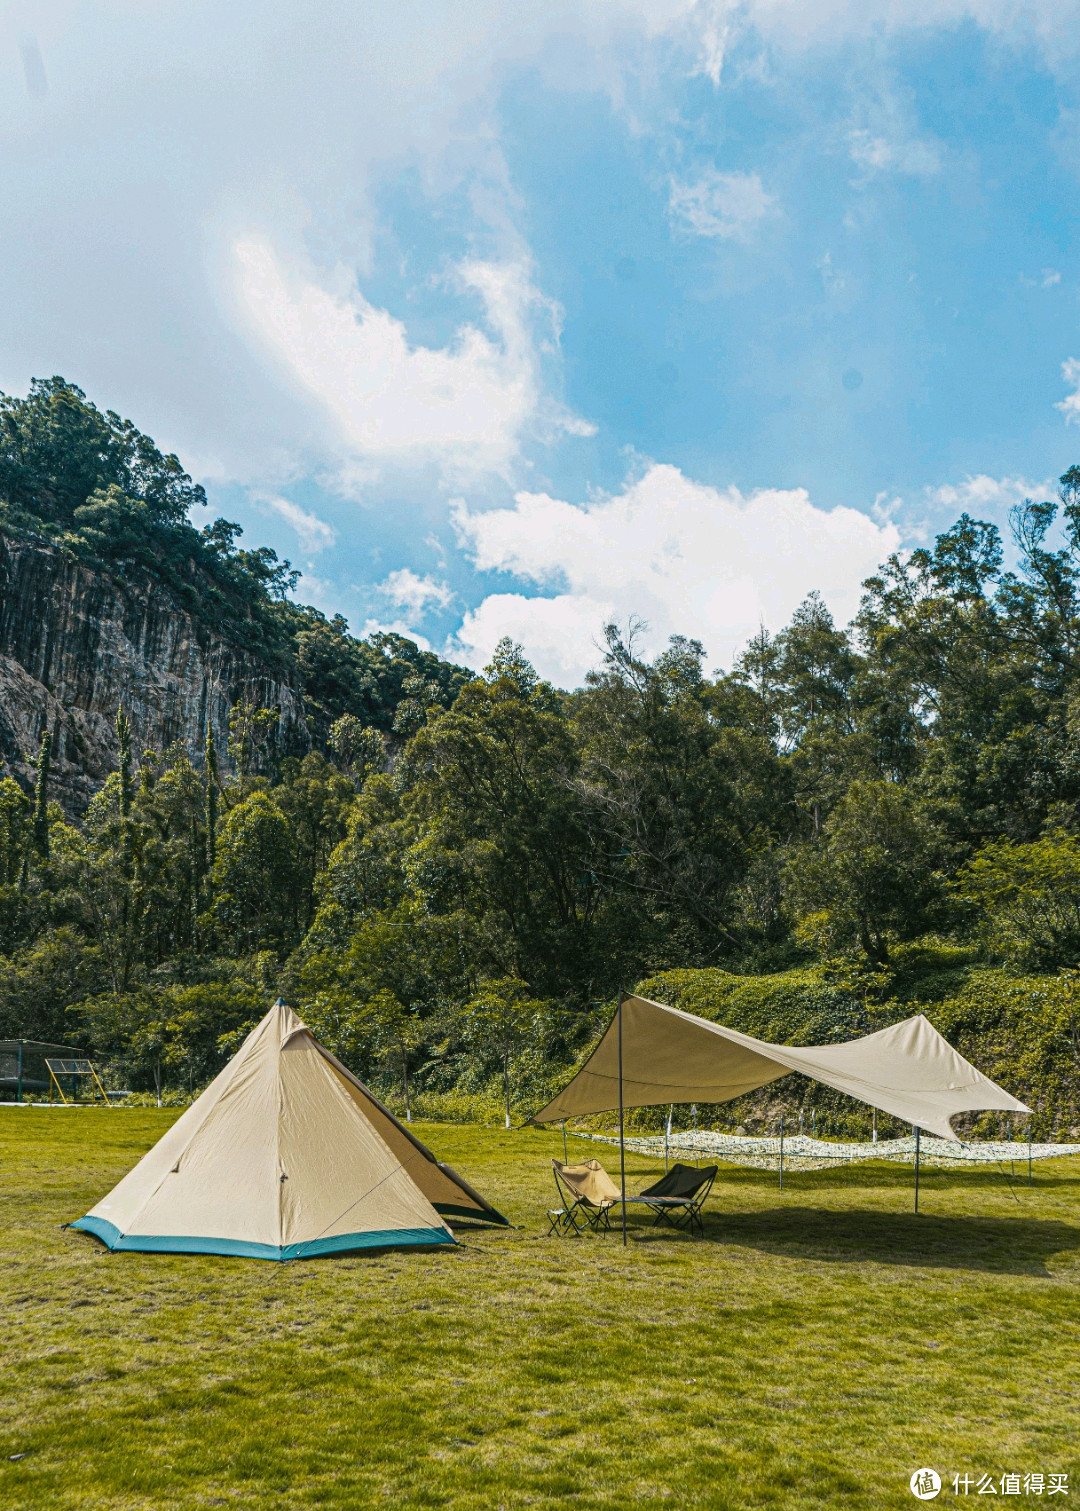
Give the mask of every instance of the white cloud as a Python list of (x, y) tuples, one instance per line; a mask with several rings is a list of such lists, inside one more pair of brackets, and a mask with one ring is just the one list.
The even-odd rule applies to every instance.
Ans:
[(336, 543), (336, 533), (331, 525), (287, 499), (278, 495), (256, 494), (256, 500), (286, 521), (295, 531), (303, 549), (312, 555)]
[(983, 474), (969, 476), (960, 483), (943, 485), (925, 490), (927, 503), (959, 513), (1002, 514), (1022, 499), (1029, 497), (1040, 499), (1050, 496), (1054, 486), (1052, 480), (1033, 481), (1019, 476), (996, 478)]
[(449, 586), (428, 576), (420, 576), (406, 568), (391, 572), (378, 589), (389, 601), (416, 614), (424, 613), (430, 605), (445, 609), (452, 601), (453, 593)]
[(367, 619), (359, 633), (359, 638), (367, 638), (376, 633), (397, 633), (412, 641), (422, 650), (431, 650), (430, 641), (412, 628), (408, 621), (401, 619), (388, 620), (376, 617), (372, 617)]
[(822, 279), (822, 283), (826, 293), (832, 296), (842, 295), (847, 286), (847, 275), (845, 271), (834, 266), (830, 252), (826, 251), (816, 265)]
[(865, 170), (874, 172), (891, 171), (915, 177), (931, 176), (941, 170), (940, 149), (934, 142), (924, 139), (900, 137), (892, 140), (883, 135), (876, 135), (867, 130), (855, 130), (849, 136), (849, 150), (853, 161)]
[(819, 589), (840, 621), (846, 621), (857, 608), (861, 582), (900, 542), (898, 527), (849, 508), (819, 509), (803, 490), (761, 490), (745, 496), (736, 488), (721, 490), (692, 482), (673, 466), (655, 465), (620, 495), (577, 505), (542, 494), (518, 493), (514, 507), (473, 514), (460, 504), (455, 520), (460, 539), (481, 571), (500, 570), (553, 593), (539, 598), (514, 592), (491, 595), (466, 615), (451, 650), (473, 665), (483, 665), (504, 633), (520, 641), (544, 675), (563, 685), (575, 685), (600, 657), (596, 647), (605, 621), (639, 615), (649, 623), (649, 647), (659, 649), (673, 632), (701, 638), (713, 663), (727, 664), (761, 622), (779, 629), (809, 590)]
[(697, 235), (744, 241), (776, 204), (774, 200), (764, 189), (758, 174), (724, 173), (709, 168), (693, 182), (671, 181), (669, 207), (671, 216), (682, 229)]
[(1065, 398), (1054, 406), (1062, 412), (1067, 423), (1080, 423), (1080, 360), (1070, 358), (1062, 363), (1062, 375), (1065, 383), (1074, 385), (1074, 391)]
[(1077, 0), (1029, 0), (1021, 6), (1010, 0), (876, 0), (703, 0), (689, 9), (688, 24), (697, 32), (701, 70), (718, 80), (717, 37), (721, 35), (728, 46), (748, 29), (773, 47), (793, 52), (832, 44), (875, 39), (905, 31), (952, 28), (969, 21), (995, 35), (1029, 46), (1034, 39), (1051, 63), (1075, 56), (1077, 49)]
[(235, 242), (239, 300), (256, 331), (297, 383), (325, 407), (350, 458), (369, 464), (432, 460), (451, 476), (508, 471), (527, 429), (588, 435), (594, 428), (545, 399), (532, 321), (537, 312), (557, 331), (557, 310), (534, 289), (524, 264), (471, 261), (455, 270), (461, 287), (482, 299), (489, 330), (464, 323), (446, 348), (437, 349), (411, 344), (404, 323), (368, 302), (342, 268), (329, 289), (307, 274), (284, 266), (266, 239), (248, 236)]
[(1061, 273), (1057, 270), (1050, 268), (1043, 268), (1037, 277), (1030, 277), (1021, 271), (1019, 281), (1022, 286), (1030, 288), (1039, 288), (1046, 290), (1059, 285), (1061, 281)]

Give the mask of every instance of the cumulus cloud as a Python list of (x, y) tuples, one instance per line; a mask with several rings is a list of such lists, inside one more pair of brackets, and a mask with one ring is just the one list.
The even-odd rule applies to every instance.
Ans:
[(303, 549), (310, 554), (314, 554), (336, 543), (336, 533), (330, 524), (284, 497), (276, 495), (261, 494), (256, 496), (256, 500), (281, 518), (293, 528)]
[(673, 632), (701, 638), (713, 662), (727, 664), (761, 622), (778, 629), (810, 590), (819, 589), (841, 622), (857, 609), (860, 582), (901, 542), (897, 527), (850, 508), (820, 509), (803, 490), (760, 490), (746, 496), (734, 487), (722, 490), (692, 482), (673, 466), (655, 465), (620, 494), (577, 505), (542, 494), (518, 493), (514, 507), (474, 513), (459, 504), (455, 518), (459, 538), (480, 570), (505, 572), (547, 593), (508, 592), (491, 595), (466, 615), (452, 650), (473, 665), (483, 665), (503, 634), (519, 639), (544, 675), (563, 685), (575, 685), (599, 658), (597, 647), (604, 622), (639, 615), (648, 622), (651, 649), (659, 649)]
[(391, 572), (378, 589), (391, 603), (409, 610), (414, 614), (421, 614), (431, 607), (447, 608), (454, 595), (448, 584), (437, 581), (428, 575), (421, 576), (406, 568)]
[(1066, 423), (1080, 423), (1080, 360), (1070, 358), (1062, 363), (1062, 374), (1064, 382), (1074, 386), (1074, 390), (1054, 406), (1064, 414)]
[(692, 182), (671, 181), (669, 207), (672, 219), (679, 228), (692, 234), (729, 240), (745, 240), (775, 205), (774, 199), (764, 189), (759, 175), (735, 172), (723, 173), (710, 168)]
[(452, 475), (505, 471), (518, 453), (525, 428), (538, 425), (579, 435), (591, 434), (593, 428), (544, 400), (531, 318), (538, 309), (550, 319), (556, 314), (533, 286), (524, 265), (470, 261), (456, 269), (461, 286), (481, 299), (489, 330), (463, 323), (447, 347), (436, 349), (410, 343), (404, 323), (368, 302), (345, 272), (338, 272), (335, 287), (328, 288), (304, 273), (285, 267), (266, 239), (250, 237), (235, 243), (239, 298), (255, 330), (298, 384), (325, 407), (351, 457), (376, 464), (392, 461), (433, 460)]

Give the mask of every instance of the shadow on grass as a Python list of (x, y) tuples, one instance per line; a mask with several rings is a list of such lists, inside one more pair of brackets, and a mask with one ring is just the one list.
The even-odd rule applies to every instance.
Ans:
[[(706, 1242), (733, 1244), (787, 1257), (850, 1263), (870, 1261), (879, 1263), (976, 1270), (1050, 1277), (1047, 1262), (1051, 1256), (1080, 1249), (1080, 1229), (1058, 1220), (917, 1214), (883, 1214), (877, 1211), (838, 1211), (801, 1207), (706, 1215)], [(633, 1236), (643, 1241), (661, 1234), (641, 1230)]]

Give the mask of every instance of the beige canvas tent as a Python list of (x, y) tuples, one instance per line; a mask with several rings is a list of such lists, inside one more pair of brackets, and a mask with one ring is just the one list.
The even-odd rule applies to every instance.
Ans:
[(806, 1048), (775, 1045), (642, 997), (628, 996), (589, 1059), (565, 1089), (529, 1121), (539, 1124), (622, 1107), (694, 1103), (723, 1103), (796, 1071), (945, 1139), (955, 1139), (949, 1119), (962, 1112), (997, 1109), (1027, 1113), (1030, 1109), (979, 1072), (944, 1039), (922, 1014), (862, 1038), (840, 1044)]
[(445, 1218), (464, 1217), (502, 1224), (507, 1220), (412, 1135), (313, 1035), (292, 1010), (280, 1000), (254, 1029), (225, 1069), (108, 1196), (72, 1226), (94, 1234), (113, 1249), (224, 1254), (282, 1260), (353, 1250), (455, 1243)]

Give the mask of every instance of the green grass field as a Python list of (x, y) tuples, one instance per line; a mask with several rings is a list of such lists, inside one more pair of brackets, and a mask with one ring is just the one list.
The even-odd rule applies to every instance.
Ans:
[[(544, 1236), (560, 1134), (417, 1124), (420, 1135), (522, 1227), (516, 1231), (461, 1230), (459, 1250), (277, 1263), (209, 1257), (108, 1253), (91, 1237), (58, 1226), (84, 1213), (167, 1127), (174, 1111), (0, 1109), (2, 1387), (0, 1505), (37, 1508), (352, 1507), (730, 1507), (913, 1507), (909, 1474), (930, 1464), (947, 1480), (937, 1504), (956, 1503), (952, 1474), (1068, 1472), (1071, 1500), (1080, 1497), (1080, 1160), (1043, 1165), (1015, 1195), (994, 1171), (924, 1174), (920, 1216), (911, 1214), (911, 1171), (882, 1165), (788, 1175), (782, 1197), (772, 1175), (723, 1167), (707, 1208), (705, 1241), (649, 1229), (636, 1217), (625, 1252), (615, 1236), (557, 1241)], [(658, 1175), (655, 1163), (629, 1156), (630, 1188)]]

